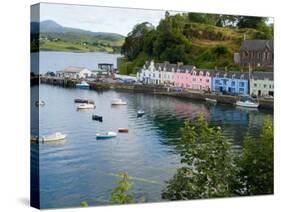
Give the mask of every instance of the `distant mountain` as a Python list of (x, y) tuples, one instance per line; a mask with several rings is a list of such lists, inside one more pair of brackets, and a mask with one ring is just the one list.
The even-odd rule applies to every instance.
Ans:
[[(117, 33), (99, 32), (95, 32), (74, 28), (69, 27), (65, 27), (59, 24), (52, 20), (46, 20), (41, 22), (31, 22), (31, 30), (33, 45), (32, 51), (37, 51), (38, 47), (40, 50), (57, 51), (71, 51), (86, 52), (99, 51), (114, 52), (119, 53), (125, 37)], [(35, 39), (38, 39), (39, 37), (40, 43), (36, 44)], [(38, 33), (40, 29), (40, 34)]]
[(91, 31), (74, 28), (69, 27), (65, 27), (59, 24), (52, 20), (46, 20), (39, 23), (37, 22), (31, 22), (31, 31), (32, 33), (36, 33), (39, 32), (39, 24), (40, 26), (40, 32), (43, 33), (73, 33), (78, 34), (91, 35), (96, 37), (99, 38), (113, 41), (116, 40), (124, 39), (124, 36), (117, 33), (99, 32), (93, 32)]

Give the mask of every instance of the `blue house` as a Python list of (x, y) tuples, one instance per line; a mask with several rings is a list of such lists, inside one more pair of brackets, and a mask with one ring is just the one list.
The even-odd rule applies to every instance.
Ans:
[(237, 71), (216, 71), (212, 73), (212, 91), (219, 92), (221, 92), (233, 95), (248, 95), (249, 91), (249, 75), (246, 73), (241, 72)]

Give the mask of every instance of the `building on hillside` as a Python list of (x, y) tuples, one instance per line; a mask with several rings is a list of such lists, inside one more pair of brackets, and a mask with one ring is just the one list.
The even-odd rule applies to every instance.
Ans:
[(274, 96), (274, 79), (273, 72), (254, 72), (251, 74), (250, 83), (250, 95), (255, 96)]
[(192, 68), (188, 70), (189, 69), (184, 70), (180, 70), (175, 73), (175, 86), (178, 87), (189, 89), (198, 90), (211, 91), (212, 82), (210, 72), (207, 70), (201, 69), (197, 69), (194, 67), (192, 67)]
[(115, 64), (107, 63), (99, 63), (98, 65), (98, 69), (105, 71), (109, 74), (107, 75), (112, 74), (115, 72), (114, 65)]
[(261, 67), (269, 69), (272, 69), (274, 62), (274, 47), (273, 40), (243, 40), (241, 44), (241, 45), (239, 53), (235, 53), (234, 56), (234, 63), (243, 67), (248, 67), (249, 65), (253, 68)]
[(82, 67), (68, 66), (70, 67), (66, 67), (64, 70), (60, 71), (57, 71), (56, 74), (59, 77), (69, 78), (76, 79), (83, 79), (87, 78), (92, 77), (92, 72), (86, 68)]
[(237, 71), (214, 71), (210, 74), (212, 74), (212, 91), (216, 92), (220, 92), (233, 95), (248, 95), (249, 91), (249, 75), (250, 74)]

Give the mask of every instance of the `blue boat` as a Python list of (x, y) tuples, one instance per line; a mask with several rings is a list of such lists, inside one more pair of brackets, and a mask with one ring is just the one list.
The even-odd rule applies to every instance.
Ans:
[(90, 87), (88, 83), (84, 81), (83, 81), (80, 83), (76, 84), (76, 87), (83, 89), (89, 89), (89, 87)]

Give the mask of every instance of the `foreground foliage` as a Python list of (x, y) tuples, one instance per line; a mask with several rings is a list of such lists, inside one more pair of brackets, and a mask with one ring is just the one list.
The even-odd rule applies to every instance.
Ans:
[(273, 180), (274, 182), (273, 173), (274, 162), (273, 147), (273, 136), (274, 138), (272, 120), (268, 118), (264, 122), (260, 138), (257, 140), (247, 136), (244, 143), (242, 155), (238, 162), (240, 169), (239, 174), (239, 178), (242, 185), (240, 191), (241, 195), (250, 195), (273, 194)]
[(118, 173), (122, 179), (119, 181), (118, 182), (116, 187), (112, 189), (111, 196), (111, 202), (115, 204), (123, 204), (132, 203), (134, 200), (132, 195), (128, 194), (128, 192), (130, 189), (132, 185), (129, 181), (128, 176), (129, 175), (125, 172)]
[(162, 194), (162, 199), (175, 200), (181, 200), (220, 197), (227, 197), (241, 195), (273, 194), (273, 131), (272, 120), (266, 119), (264, 123), (260, 138), (257, 140), (247, 136), (245, 139), (242, 153), (235, 157), (231, 150), (231, 146), (222, 134), (222, 130), (217, 127), (210, 127), (205, 119), (203, 115), (198, 115), (194, 121), (186, 121), (185, 125), (182, 130), (182, 136), (178, 147), (181, 157), (182, 168), (178, 169), (174, 177), (167, 182), (167, 187)]
[(230, 145), (222, 134), (222, 130), (217, 127), (210, 127), (202, 114), (197, 116), (195, 120), (191, 122), (187, 120), (183, 129), (182, 130), (182, 136), (180, 144), (178, 147), (182, 159), (181, 162), (184, 166), (178, 170), (176, 174), (172, 179), (168, 181), (168, 185), (166, 191), (164, 191), (162, 196), (164, 199), (175, 200), (193, 199), (202, 198), (233, 196), (234, 194), (232, 187), (235, 180), (236, 167)]

